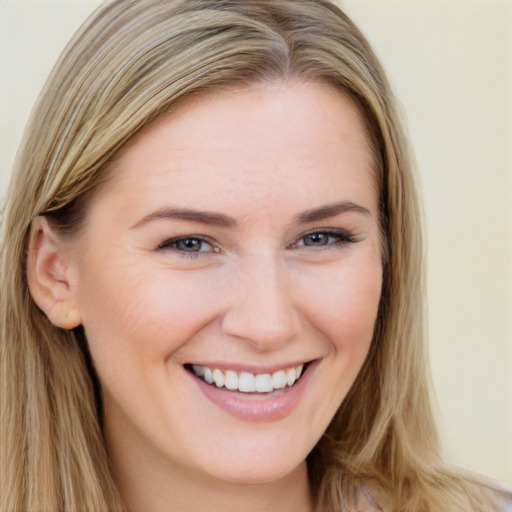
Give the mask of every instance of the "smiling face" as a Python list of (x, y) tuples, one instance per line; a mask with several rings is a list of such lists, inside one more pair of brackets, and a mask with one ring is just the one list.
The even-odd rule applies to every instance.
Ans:
[(305, 472), (305, 458), (322, 435), (360, 370), (370, 346), (380, 298), (382, 275), (377, 196), (370, 148), (358, 110), (346, 96), (324, 85), (293, 84), (265, 86), (220, 92), (191, 101), (151, 125), (128, 145), (113, 165), (111, 180), (94, 195), (85, 224), (73, 248), (71, 287), (102, 388), (105, 433), (115, 470), (121, 480), (131, 464), (155, 473), (159, 470), (242, 483), (268, 482)]

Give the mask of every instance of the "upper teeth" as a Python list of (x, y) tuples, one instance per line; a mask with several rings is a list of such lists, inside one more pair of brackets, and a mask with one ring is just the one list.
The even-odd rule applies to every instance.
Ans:
[(279, 370), (273, 373), (263, 373), (255, 374), (243, 371), (238, 373), (231, 370), (223, 371), (217, 368), (212, 368), (200, 365), (192, 365), (192, 369), (195, 374), (209, 384), (214, 384), (219, 388), (224, 387), (230, 390), (237, 390), (241, 392), (256, 392), (265, 393), (284, 388), (287, 386), (291, 387), (301, 375), (304, 365), (301, 364), (297, 366)]

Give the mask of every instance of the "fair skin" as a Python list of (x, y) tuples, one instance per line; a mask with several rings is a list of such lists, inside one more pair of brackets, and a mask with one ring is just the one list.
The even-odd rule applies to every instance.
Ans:
[[(68, 329), (83, 324), (102, 389), (105, 436), (116, 480), (129, 511), (311, 511), (305, 459), (331, 420), (361, 368), (371, 343), (381, 291), (382, 273), (377, 197), (368, 140), (358, 110), (346, 96), (324, 85), (287, 83), (225, 91), (194, 99), (149, 126), (122, 151), (111, 170), (112, 178), (94, 194), (83, 229), (72, 239), (62, 239), (41, 219), (33, 229), (34, 254), (29, 262), (29, 282), (34, 299), (55, 324)], [(299, 379), (282, 387), (282, 376), (304, 363)], [(205, 374), (215, 369), (218, 385), (204, 382)], [(238, 388), (227, 390), (228, 375), (238, 383)], [(273, 388), (250, 391), (251, 383)]]

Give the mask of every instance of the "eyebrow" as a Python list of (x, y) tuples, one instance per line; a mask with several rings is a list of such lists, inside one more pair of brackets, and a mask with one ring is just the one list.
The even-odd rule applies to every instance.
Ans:
[(367, 215), (371, 215), (370, 210), (364, 207), (348, 201), (342, 201), (333, 203), (317, 208), (305, 211), (296, 216), (294, 220), (297, 223), (308, 223), (317, 221), (337, 216), (337, 215), (348, 212), (352, 212), (361, 213)]
[[(157, 210), (145, 216), (137, 222), (132, 228), (135, 228), (154, 220), (163, 219), (170, 219), (185, 220), (210, 225), (228, 228), (236, 227), (237, 223), (236, 218), (220, 213), (184, 208), (179, 208), (165, 207)], [(353, 212), (371, 215), (371, 211), (364, 207), (348, 201), (341, 201), (304, 211), (295, 216), (292, 223), (300, 224), (309, 223), (333, 217), (346, 212)]]
[(141, 225), (157, 219), (172, 219), (185, 220), (222, 227), (235, 227), (237, 223), (235, 218), (225, 215), (226, 214), (183, 208), (176, 208), (169, 207), (159, 209), (145, 216), (132, 227), (135, 228)]

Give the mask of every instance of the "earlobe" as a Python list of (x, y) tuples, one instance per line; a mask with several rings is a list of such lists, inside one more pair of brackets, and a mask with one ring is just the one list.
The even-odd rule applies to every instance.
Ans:
[(73, 280), (71, 275), (70, 256), (58, 234), (52, 228), (45, 217), (38, 217), (33, 222), (31, 227), (27, 261), (27, 276), (30, 292), (35, 302), (53, 324), (64, 329), (73, 329), (81, 324), (82, 319), (73, 294)]

